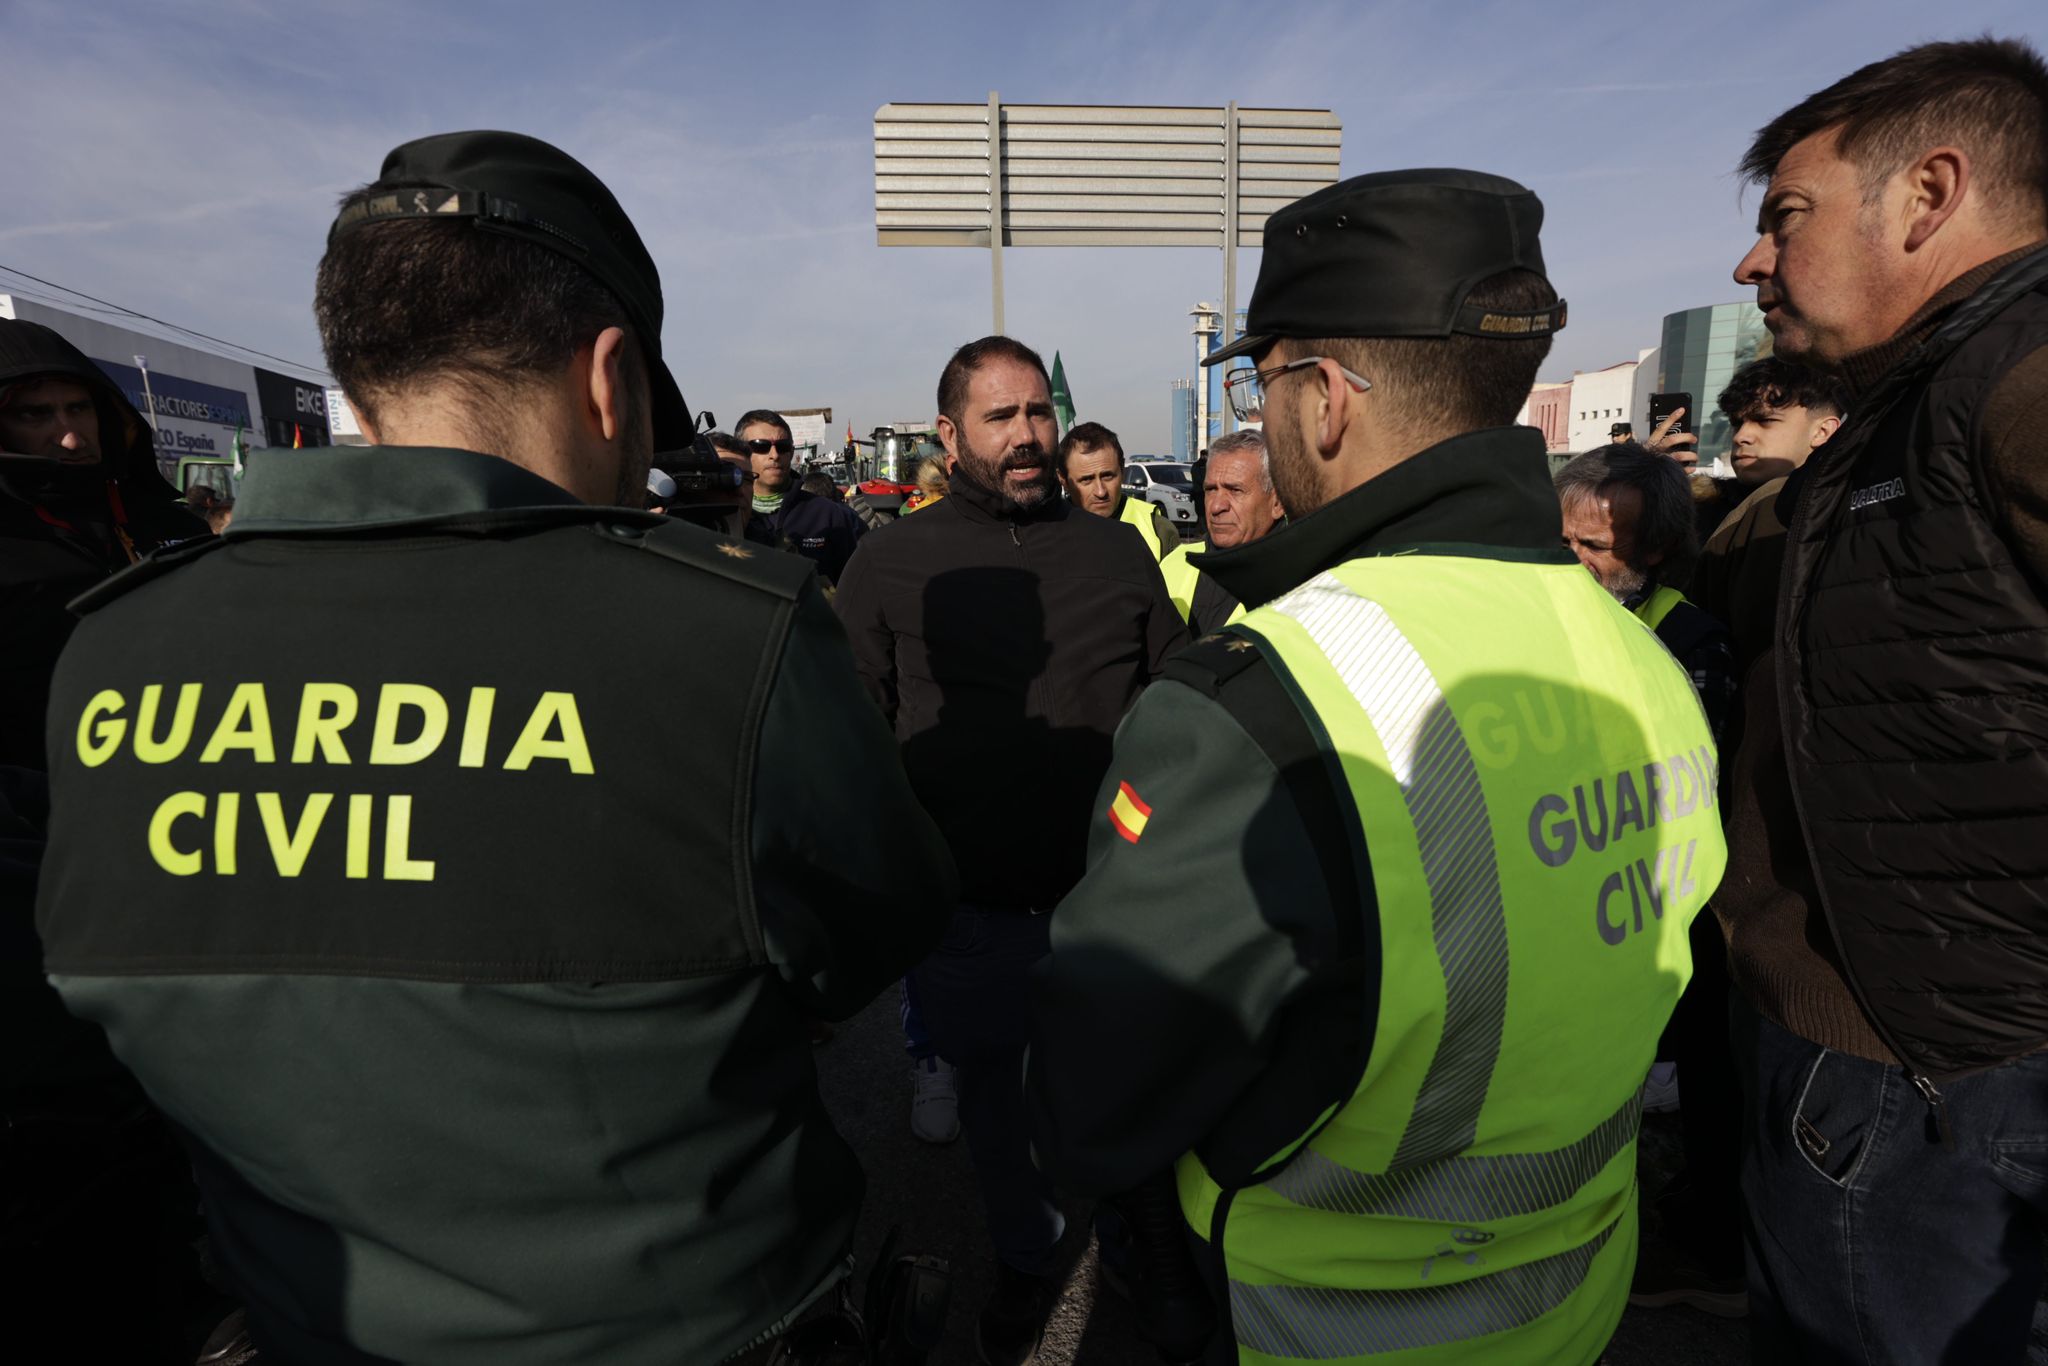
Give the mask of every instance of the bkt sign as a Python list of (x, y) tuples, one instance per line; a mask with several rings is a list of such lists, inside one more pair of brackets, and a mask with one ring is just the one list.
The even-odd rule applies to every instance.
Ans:
[(269, 432), (271, 443), (289, 444), (291, 439), (290, 426), (297, 425), (304, 429), (305, 436), (316, 444), (325, 444), (330, 425), (323, 386), (300, 380), (258, 367), (255, 371), (258, 395), (267, 424), (276, 424), (276, 429)]

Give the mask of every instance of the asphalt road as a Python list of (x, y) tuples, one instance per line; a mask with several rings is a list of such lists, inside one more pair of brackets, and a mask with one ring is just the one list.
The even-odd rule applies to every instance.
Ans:
[[(947, 1336), (933, 1366), (971, 1366), (976, 1360), (972, 1321), (990, 1286), (992, 1258), (963, 1142), (936, 1148), (913, 1139), (908, 1128), (910, 1073), (898, 1031), (895, 995), (891, 991), (815, 1051), (822, 1093), (840, 1131), (859, 1153), (869, 1181), (856, 1248), (864, 1274), (891, 1225), (902, 1225), (900, 1248), (948, 1258), (955, 1270)], [(1039, 1360), (1047, 1366), (1140, 1366), (1158, 1360), (1136, 1335), (1129, 1306), (1112, 1292), (1099, 1292), (1086, 1203), (1069, 1202), (1065, 1252), (1070, 1268)], [(1747, 1361), (1747, 1338), (1741, 1321), (1720, 1319), (1685, 1308), (1627, 1312), (1605, 1358), (1609, 1366), (1730, 1366)], [(1644, 1185), (1654, 1190), (1677, 1155), (1675, 1117), (1650, 1116), (1641, 1147)]]

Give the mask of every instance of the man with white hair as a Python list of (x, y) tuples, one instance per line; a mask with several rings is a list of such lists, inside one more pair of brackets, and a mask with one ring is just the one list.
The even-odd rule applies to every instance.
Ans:
[[(1201, 486), (1208, 532), (1207, 550), (1231, 550), (1268, 536), (1285, 522), (1285, 513), (1272, 482), (1269, 458), (1262, 431), (1248, 428), (1222, 437), (1210, 448)], [(1191, 603), (1189, 625), (1196, 637), (1214, 632), (1243, 614), (1241, 603), (1208, 574), (1199, 575)]]

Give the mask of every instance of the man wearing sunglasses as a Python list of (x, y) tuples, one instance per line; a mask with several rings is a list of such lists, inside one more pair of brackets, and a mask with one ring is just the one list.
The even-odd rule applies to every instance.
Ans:
[(1543, 270), (1538, 198), (1512, 180), (1431, 169), (1360, 176), (1300, 200), (1270, 217), (1246, 337), (1210, 358), (1253, 360), (1231, 394), (1261, 412), (1287, 533), (1193, 558), (1249, 609), (1244, 619), (1178, 654), (1123, 721), (1094, 812), (1086, 875), (1062, 904), (1036, 984), (1028, 1079), (1036, 1153), (1062, 1187), (1082, 1196), (1155, 1189), (1167, 1169), (1218, 1320), (1205, 1361), (1295, 1359), (1593, 1363), (1620, 1319), (1635, 1258), (1638, 1092), (1689, 969), (1687, 927), (1717, 883), (1723, 862), (1711, 739), (1688, 681), (1657, 641), (1565, 552), (1540, 433), (1512, 424), (1565, 313)]
[(793, 431), (783, 417), (770, 410), (753, 410), (743, 415), (733, 431), (751, 461), (752, 511), (744, 532), (747, 539), (811, 559), (827, 583), (835, 586), (866, 527), (844, 504), (804, 491), (793, 463)]

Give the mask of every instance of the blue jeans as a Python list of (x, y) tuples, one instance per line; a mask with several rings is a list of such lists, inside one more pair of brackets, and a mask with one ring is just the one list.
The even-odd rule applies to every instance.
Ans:
[(1013, 911), (958, 908), (939, 947), (911, 974), (912, 990), (933, 1049), (955, 1066), (960, 1116), (997, 1257), (1015, 1269), (1036, 1276), (1054, 1271), (1054, 1250), (1065, 1229), (1051, 1183), (1033, 1162), (1023, 1088), (1023, 1064), (1029, 1032), (1028, 970), (1049, 953), (1050, 915)]
[(2048, 1054), (1942, 1084), (1954, 1144), (1948, 1149), (1931, 1130), (1928, 1107), (1902, 1069), (1829, 1051), (1769, 1022), (1738, 997), (1733, 1010), (1737, 1064), (1745, 1092), (1748, 1131), (1743, 1166), (1751, 1343), (1754, 1361), (1805, 1366), (2024, 1362), (2044, 1272), (2044, 1232), (2048, 1232)]

